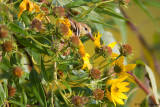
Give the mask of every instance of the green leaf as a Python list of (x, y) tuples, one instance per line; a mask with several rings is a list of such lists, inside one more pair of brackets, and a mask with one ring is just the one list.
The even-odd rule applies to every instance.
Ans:
[(71, 8), (78, 7), (82, 5), (85, 5), (89, 2), (86, 0), (77, 0), (75, 1), (70, 3), (66, 5), (67, 8)]
[(48, 82), (49, 81), (49, 77), (48, 74), (44, 65), (43, 59), (41, 57), (41, 70), (43, 77), (45, 80), (46, 81)]
[(141, 102), (140, 107), (149, 107), (149, 101), (148, 103), (149, 97), (149, 95)]
[(1, 83), (0, 84), (0, 101), (2, 101), (2, 104), (5, 99), (5, 93)]
[(67, 88), (71, 94), (72, 91), (71, 88), (66, 82), (62, 81), (61, 81)]
[(157, 104), (159, 104), (158, 95), (157, 86), (154, 74), (153, 73), (153, 72), (149, 66), (145, 65), (146, 70), (149, 76), (149, 77), (151, 84), (154, 96), (155, 96), (155, 101), (156, 99)]
[(7, 102), (12, 103), (18, 105), (21, 107), (26, 107), (26, 106), (19, 102), (14, 100), (10, 100)]
[(27, 106), (27, 96), (25, 92), (23, 90), (22, 95), (23, 101), (25, 106)]
[(93, 20), (91, 18), (91, 22), (104, 25), (110, 27), (116, 28), (118, 27), (108, 24), (107, 24), (101, 21)]
[(0, 69), (4, 71), (8, 71), (9, 69), (9, 67), (3, 63), (0, 63)]
[(30, 24), (30, 20), (28, 16), (26, 14), (22, 14), (21, 17), (23, 21), (25, 24), (25, 25), (29, 25)]
[(45, 94), (39, 79), (38, 77), (38, 73), (34, 70), (32, 70), (29, 76), (29, 78), (31, 82), (32, 88), (35, 96), (41, 105), (41, 106), (46, 107), (47, 107), (46, 98)]
[(8, 28), (12, 31), (16, 33), (25, 34), (23, 35), (28, 35), (28, 32), (24, 30), (17, 25), (13, 23), (9, 23), (8, 26)]
[(40, 45), (39, 48), (36, 44), (35, 46), (35, 43), (32, 43), (25, 38), (21, 36), (15, 35), (17, 36), (14, 36), (19, 43), (25, 47), (26, 47), (32, 50), (33, 51), (41, 53), (49, 54), (48, 53), (46, 50), (40, 48)]
[(106, 14), (115, 18), (121, 19), (124, 20), (129, 21), (129, 20), (120, 15), (116, 12), (108, 8), (100, 9), (101, 8), (96, 8), (95, 10), (96, 12)]

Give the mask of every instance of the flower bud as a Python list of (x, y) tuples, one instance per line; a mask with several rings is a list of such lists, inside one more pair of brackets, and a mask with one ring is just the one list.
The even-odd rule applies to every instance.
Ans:
[(120, 51), (121, 55), (126, 56), (130, 55), (131, 53), (132, 55), (132, 47), (128, 44), (123, 44), (122, 46), (121, 44)]
[(97, 100), (99, 100), (103, 99), (104, 95), (104, 91), (100, 89), (96, 88), (98, 89), (95, 89), (93, 93), (93, 97)]
[(64, 76), (64, 73), (60, 70), (58, 70), (57, 73), (58, 73), (57, 78), (60, 79)]
[(14, 97), (16, 90), (14, 87), (10, 86), (8, 86), (8, 96), (13, 97)]
[(6, 38), (8, 35), (8, 30), (6, 26), (4, 25), (0, 25), (0, 38)]
[(92, 68), (94, 69), (91, 70), (91, 77), (96, 80), (100, 79), (101, 75), (101, 73), (99, 69)]
[(18, 76), (18, 78), (22, 76), (23, 74), (22, 68), (21, 68), (17, 66), (17, 67), (14, 68), (13, 73), (17, 78)]
[(53, 8), (53, 14), (57, 16), (57, 17), (61, 17), (60, 18), (65, 16), (65, 9), (62, 7), (57, 7)]
[(95, 48), (95, 52), (102, 55), (102, 56), (106, 58), (107, 57), (109, 57), (112, 53), (112, 48), (111, 47), (102, 45), (101, 48)]
[(2, 45), (2, 49), (7, 52), (11, 52), (13, 47), (12, 44), (12, 42), (10, 41), (5, 41)]

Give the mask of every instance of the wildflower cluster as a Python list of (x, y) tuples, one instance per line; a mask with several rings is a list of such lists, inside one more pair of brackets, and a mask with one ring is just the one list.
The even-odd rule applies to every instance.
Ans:
[[(126, 64), (126, 60), (133, 52), (131, 46), (128, 44), (123, 44), (118, 46), (116, 41), (109, 44), (105, 44), (101, 37), (106, 35), (99, 34), (101, 33), (97, 30), (91, 33), (92, 26), (89, 26), (84, 20), (91, 10), (83, 13), (75, 9), (77, 7), (84, 4), (78, 4), (75, 2), (67, 4), (64, 6), (60, 6), (59, 2), (50, 4), (49, 1), (43, 0), (39, 2), (27, 0), (19, 0), (8, 4), (4, 1), (3, 6), (6, 6), (8, 14), (4, 17), (0, 18), (3, 22), (0, 26), (0, 34), (1, 56), (0, 65), (1, 72), (5, 75), (2, 78), (5, 84), (0, 84), (8, 93), (7, 97), (2, 99), (2, 104), (8, 104), (30, 106), (41, 106), (45, 107), (52, 106), (58, 107), (65, 106), (71, 107), (69, 106), (81, 107), (85, 105), (88, 106), (95, 103), (100, 105), (110, 102), (115, 106), (118, 105), (124, 105), (124, 99), (128, 98), (126, 92), (130, 91), (129, 85), (131, 82), (135, 83), (134, 77), (128, 73), (136, 67), (136, 64)], [(95, 11), (102, 8), (110, 2), (117, 3), (113, 1), (107, 1), (103, 0), (95, 3), (94, 5)], [(89, 52), (84, 44), (85, 39), (91, 40), (94, 46), (90, 47), (95, 50), (94, 54)], [(120, 53), (115, 53), (114, 49), (117, 45)], [(102, 57), (104, 61), (97, 61), (98, 57)], [(10, 6), (14, 7), (13, 12), (10, 8)], [(12, 14), (12, 19), (9, 18), (10, 14)], [(17, 4), (20, 8), (16, 9)], [(95, 36), (91, 35), (96, 32)], [(19, 10), (19, 14), (15, 12)], [(98, 67), (96, 63), (100, 63)], [(124, 1), (122, 0), (118, 2)]]

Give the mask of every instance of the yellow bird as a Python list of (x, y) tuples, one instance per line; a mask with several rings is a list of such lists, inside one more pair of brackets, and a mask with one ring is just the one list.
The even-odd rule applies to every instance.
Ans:
[(91, 33), (91, 29), (87, 24), (73, 20), (74, 19), (69, 18), (71, 26), (71, 28), (75, 34), (77, 36), (82, 37), (86, 35), (91, 39), (94, 41), (94, 38)]

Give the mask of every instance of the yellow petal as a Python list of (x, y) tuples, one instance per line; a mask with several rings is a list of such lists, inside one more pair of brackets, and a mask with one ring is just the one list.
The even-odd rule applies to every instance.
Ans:
[(34, 8), (34, 4), (33, 3), (29, 1), (28, 4), (29, 2), (28, 6), (29, 4), (29, 9), (26, 9), (30, 12), (32, 12)]
[(127, 99), (128, 97), (124, 94), (120, 92), (116, 93), (116, 95), (121, 99)]
[(113, 49), (117, 43), (118, 42), (113, 42), (107, 45)]
[(124, 66), (124, 71), (132, 71), (136, 66), (136, 64), (129, 64)]
[(111, 98), (115, 100), (115, 102), (121, 105), (125, 105), (124, 104), (123, 100), (116, 96), (118, 95), (114, 94), (112, 96), (112, 92), (111, 94)]
[(35, 11), (37, 14), (40, 10), (40, 7), (38, 5), (34, 4)]
[(124, 57), (125, 56), (121, 56), (120, 58), (115, 61), (115, 64), (122, 66), (123, 65)]
[(110, 79), (109, 78), (106, 82), (107, 85), (111, 85), (112, 84), (112, 80)]
[(120, 55), (112, 52), (111, 56), (109, 57), (118, 57)]
[(27, 10), (27, 5), (29, 1), (27, 0), (23, 0), (19, 6), (20, 11), (19, 12), (18, 17), (20, 17), (23, 12), (23, 11)]

